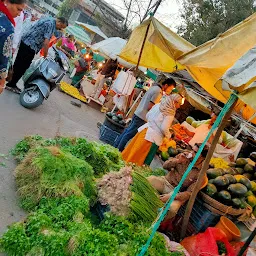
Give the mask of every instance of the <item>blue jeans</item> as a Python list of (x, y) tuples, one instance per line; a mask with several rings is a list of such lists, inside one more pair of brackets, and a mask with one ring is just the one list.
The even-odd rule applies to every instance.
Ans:
[(121, 134), (117, 140), (114, 145), (114, 147), (118, 148), (121, 153), (124, 149), (126, 145), (130, 140), (131, 139), (135, 136), (138, 131), (138, 128), (145, 124), (146, 122), (137, 116), (135, 115), (134, 114), (131, 122), (128, 128), (126, 128), (122, 134)]

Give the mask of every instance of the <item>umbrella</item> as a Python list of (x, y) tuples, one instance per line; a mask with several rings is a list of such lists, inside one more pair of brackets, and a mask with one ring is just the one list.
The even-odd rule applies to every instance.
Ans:
[(91, 42), (91, 40), (89, 36), (81, 27), (77, 26), (71, 26), (73, 25), (66, 27), (66, 32), (70, 34), (74, 35), (75, 39), (85, 44), (90, 44)]
[(111, 37), (92, 45), (91, 48), (95, 51), (99, 52), (104, 56), (107, 58), (116, 59), (127, 42), (127, 41), (121, 38), (117, 37)]
[[(97, 43), (92, 45), (91, 48), (93, 50), (100, 53), (100, 55), (104, 56), (106, 58), (117, 59), (120, 64), (125, 67), (128, 68), (134, 67), (135, 65), (124, 60), (118, 56), (126, 44), (127, 42), (126, 40), (118, 37), (111, 37), (113, 38), (109, 38)], [(139, 67), (141, 71), (146, 72), (146, 68), (142, 67)]]
[(102, 32), (98, 26), (95, 26), (79, 22), (76, 22), (76, 24), (80, 26), (87, 31), (93, 34), (96, 34), (102, 37), (102, 38), (107, 39), (108, 37)]

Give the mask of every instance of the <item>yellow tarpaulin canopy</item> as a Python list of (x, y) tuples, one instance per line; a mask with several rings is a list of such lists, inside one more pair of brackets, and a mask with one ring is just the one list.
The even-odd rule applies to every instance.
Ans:
[[(206, 91), (219, 100), (225, 103), (228, 98), (230, 93), (222, 89), (217, 83), (222, 77), (228, 69), (232, 67), (240, 58), (256, 45), (256, 13), (255, 13), (244, 21), (238, 24), (216, 38), (200, 46), (179, 58), (178, 61), (183, 64), (193, 77)], [(256, 104), (252, 105), (249, 99), (256, 99), (255, 89), (248, 90), (248, 88), (242, 84), (236, 88), (239, 91), (240, 97), (245, 103), (240, 101), (236, 107), (236, 111), (241, 113), (244, 118), (248, 120), (255, 112), (253, 108)], [(256, 124), (256, 117), (252, 122)], [(250, 82), (248, 80), (244, 83)], [(246, 103), (250, 105), (250, 106), (244, 104)], [(246, 89), (246, 92), (243, 90)]]
[(131, 35), (129, 40), (126, 45), (122, 50), (119, 56), (123, 59), (133, 64), (137, 64), (139, 58), (140, 50), (141, 50), (148, 26), (149, 26), (149, 31), (145, 43), (140, 63), (140, 66), (159, 70), (165, 72), (173, 72), (179, 69), (185, 68), (176, 61), (178, 57), (185, 53), (190, 51), (196, 47), (194, 46), (184, 39), (176, 34), (166, 27), (156, 19), (154, 17), (150, 17), (150, 18), (134, 29)]

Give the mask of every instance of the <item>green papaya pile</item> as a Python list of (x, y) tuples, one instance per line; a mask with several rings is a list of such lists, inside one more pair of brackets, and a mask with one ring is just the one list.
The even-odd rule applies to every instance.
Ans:
[(228, 168), (224, 169), (220, 168), (214, 168), (214, 164), (210, 166), (211, 168), (207, 170), (208, 183), (204, 190), (205, 193), (216, 200), (225, 205), (231, 206), (237, 209), (245, 209), (248, 203), (255, 211), (256, 215), (256, 169), (253, 165), (249, 164), (247, 160), (243, 158), (238, 158), (235, 163), (230, 163)]
[(122, 114), (118, 114), (110, 112), (107, 112), (106, 115), (110, 118), (116, 123), (121, 124), (119, 125), (125, 126), (126, 124), (125, 120)]

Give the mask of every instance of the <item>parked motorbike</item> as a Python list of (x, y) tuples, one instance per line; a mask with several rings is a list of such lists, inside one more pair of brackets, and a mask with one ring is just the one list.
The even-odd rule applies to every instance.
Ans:
[(58, 50), (54, 47), (51, 48), (55, 51), (54, 57), (41, 58), (33, 62), (23, 77), (24, 85), (24, 91), (20, 95), (20, 103), (24, 108), (32, 109), (37, 107), (41, 105), (45, 99), (48, 99), (51, 91), (55, 89), (65, 75), (69, 68), (69, 59), (62, 51)]

